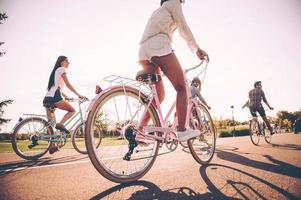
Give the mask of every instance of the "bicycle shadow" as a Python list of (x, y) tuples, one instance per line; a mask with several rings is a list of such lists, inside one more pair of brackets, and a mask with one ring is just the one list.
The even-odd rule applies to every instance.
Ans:
[[(234, 151), (238, 152), (239, 148), (231, 146), (218, 146), (220, 147), (216, 147), (215, 151), (221, 151), (223, 150)], [(189, 147), (182, 147), (182, 151), (185, 153), (191, 154)], [(249, 154), (251, 153), (247, 153), (239, 152), (245, 154)]]
[(279, 195), (282, 196), (281, 199), (300, 199), (300, 198), (277, 186), (265, 180), (247, 172), (230, 166), (219, 164), (208, 164), (200, 167), (199, 171), (202, 178), (208, 186), (208, 190), (212, 193), (215, 198), (220, 199), (268, 199), (268, 197), (265, 197), (264, 194), (261, 194), (262, 189), (260, 190), (257, 188), (264, 188), (265, 191), (270, 190), (274, 192), (269, 192), (270, 195), (274, 195), (274, 199), (279, 197)]
[(16, 171), (16, 170), (20, 171), (28, 169), (34, 167), (50, 165), (54, 165), (58, 164), (75, 162), (76, 161), (80, 161), (85, 159), (89, 157), (86, 155), (81, 155), (75, 154), (77, 155), (70, 155), (62, 157), (57, 158), (47, 157), (41, 158), (37, 160), (33, 160), (31, 161), (27, 160), (21, 161), (16, 161), (8, 163), (0, 164), (0, 177)]
[[(45, 156), (36, 160), (25, 160), (9, 162), (1, 164), (0, 165), (0, 177), (7, 174), (15, 172), (17, 170), (19, 171), (28, 169), (32, 167), (44, 166), (49, 165), (54, 165), (66, 163), (71, 163), (77, 161), (81, 161), (89, 157), (87, 156), (89, 155), (75, 153), (77, 154), (75, 154), (57, 158), (49, 157)], [(162, 151), (156, 156), (161, 156), (173, 152), (171, 151)]]
[(271, 145), (262, 146), (262, 147), (267, 148), (279, 148), (284, 150), (288, 150), (299, 151), (301, 150), (301, 145), (291, 144), (277, 144), (271, 143)]
[(154, 183), (146, 181), (139, 181), (141, 180), (128, 183), (120, 184), (98, 194), (90, 198), (91, 200), (108, 199), (112, 198), (113, 199), (128, 199), (132, 200), (137, 199), (156, 199), (160, 200), (175, 199), (214, 199), (213, 195), (209, 193), (202, 194), (198, 193), (187, 187), (174, 188), (163, 191), (156, 185)]
[(271, 156), (267, 155), (262, 155), (265, 157), (270, 160), (273, 164), (263, 162), (255, 160), (250, 159), (241, 155), (230, 152), (224, 151), (220, 151), (216, 150), (216, 156), (221, 159), (224, 160), (236, 163), (247, 166), (275, 173), (300, 179), (301, 177), (301, 168), (282, 161), (276, 159)]

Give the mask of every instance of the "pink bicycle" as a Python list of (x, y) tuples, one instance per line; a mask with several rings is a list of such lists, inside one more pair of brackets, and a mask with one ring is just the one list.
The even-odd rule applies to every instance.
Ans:
[[(163, 117), (154, 82), (155, 83), (162, 78), (157, 74), (140, 74), (135, 80), (118, 76), (110, 76), (103, 79), (112, 85), (104, 90), (93, 99), (88, 110), (88, 116), (85, 131), (85, 139), (88, 155), (94, 166), (100, 174), (111, 181), (121, 183), (134, 181), (140, 178), (148, 172), (152, 166), (157, 156), (160, 143), (173, 144), (177, 145), (178, 142), (176, 132), (177, 118), (173, 111), (176, 103), (174, 103), (164, 119)], [(186, 127), (190, 126), (191, 128), (200, 130), (200, 135), (187, 141), (189, 149), (194, 159), (201, 164), (208, 164), (213, 157), (215, 149), (216, 137), (215, 129), (210, 114), (206, 108), (190, 96), (189, 82), (186, 78), (186, 88), (188, 92), (188, 107), (187, 112)], [(96, 148), (94, 140), (93, 128), (96, 123), (102, 127), (102, 137), (100, 146)], [(148, 113), (151, 118), (148, 126), (142, 128), (139, 126), (140, 120)], [(185, 74), (201, 66), (204, 62), (201, 63), (189, 69), (185, 70)], [(175, 118), (172, 124), (168, 120), (172, 113)], [(205, 70), (208, 63), (206, 61)]]

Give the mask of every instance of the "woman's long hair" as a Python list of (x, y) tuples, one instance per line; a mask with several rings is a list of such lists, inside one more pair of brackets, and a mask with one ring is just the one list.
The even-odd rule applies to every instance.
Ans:
[[(160, 5), (162, 6), (164, 2), (169, 1), (167, 0), (161, 0)], [(184, 0), (180, 0), (181, 3), (184, 3), (186, 1)]]
[(57, 68), (61, 67), (61, 63), (68, 58), (65, 56), (59, 56), (51, 73), (49, 80), (47, 90), (48, 88), (48, 92), (50, 89), (54, 84), (55, 72)]
[(161, 0), (160, 5), (162, 6), (163, 3), (169, 0)]

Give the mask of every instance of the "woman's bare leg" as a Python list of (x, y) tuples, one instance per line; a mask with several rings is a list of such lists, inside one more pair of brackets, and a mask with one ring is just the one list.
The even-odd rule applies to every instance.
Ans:
[[(54, 114), (55, 113), (48, 108), (46, 108), (46, 113), (48, 122), (51, 126), (54, 124), (52, 124), (55, 117)], [(47, 130), (47, 133), (50, 134), (51, 134), (51, 132)]]
[[(155, 84), (157, 92), (160, 103), (164, 100), (165, 94), (163, 81), (162, 80)], [(142, 66), (144, 70), (146, 70), (150, 68), (154, 68), (156, 74), (161, 74), (161, 71), (159, 67), (154, 65), (148, 61), (146, 60), (142, 61), (140, 61), (140, 63)], [(147, 126), (148, 123), (150, 119), (150, 117), (149, 113), (145, 113), (147, 114), (141, 119), (140, 124), (140, 128)]]
[(185, 80), (182, 68), (175, 54), (173, 53), (172, 53), (165, 56), (159, 56), (161, 57), (155, 56), (151, 58), (152, 62), (159, 66), (163, 72), (168, 78), (171, 82), (177, 93), (176, 102), (176, 111), (178, 118), (178, 131), (184, 131), (185, 129), (186, 116), (187, 108), (187, 93), (185, 85)]
[(58, 102), (54, 105), (58, 108), (62, 110), (66, 110), (67, 112), (63, 117), (61, 121), (59, 123), (62, 125), (69, 119), (74, 115), (75, 111), (71, 104), (70, 104), (67, 102), (63, 100)]
[(46, 113), (48, 122), (52, 122), (52, 121), (54, 117), (54, 113), (48, 108), (46, 108)]

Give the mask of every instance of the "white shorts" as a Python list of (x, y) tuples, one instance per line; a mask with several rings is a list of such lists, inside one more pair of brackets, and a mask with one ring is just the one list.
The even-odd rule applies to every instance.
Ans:
[(151, 61), (151, 58), (154, 56), (162, 56), (167, 55), (173, 52), (170, 41), (168, 36), (164, 34), (158, 34), (148, 39), (142, 43), (140, 44), (139, 55), (139, 60), (147, 60)]

